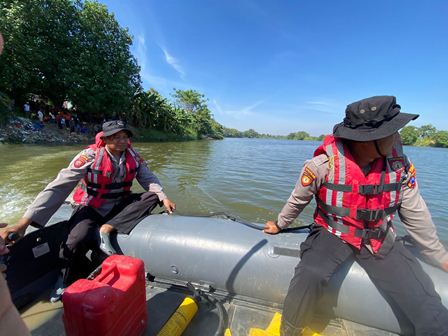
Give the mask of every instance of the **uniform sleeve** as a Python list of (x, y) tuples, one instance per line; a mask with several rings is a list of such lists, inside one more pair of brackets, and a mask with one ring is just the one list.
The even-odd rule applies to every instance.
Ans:
[(76, 186), (79, 181), (84, 177), (93, 161), (95, 153), (92, 149), (86, 149), (76, 155), (67, 168), (62, 169), (58, 174), (55, 180), (49, 183), (42, 192), (40, 192), (34, 201), (28, 208), (24, 215), (24, 217), (32, 220), (33, 225), (40, 227), (43, 227), (51, 217), (59, 208)]
[(400, 219), (409, 234), (419, 247), (422, 255), (428, 262), (438, 267), (443, 263), (448, 262), (448, 255), (447, 251), (438, 238), (437, 231), (428, 208), (420, 193), (416, 177), (416, 172), (414, 167), (411, 163), (406, 177), (403, 183), (403, 196), (401, 205), (398, 211)]
[(167, 198), (166, 194), (164, 193), (163, 188), (159, 180), (153, 172), (149, 168), (145, 160), (144, 160), (137, 154), (140, 163), (137, 174), (136, 178), (139, 183), (146, 191), (150, 191), (155, 193), (158, 197), (160, 201), (162, 201)]
[(302, 170), (299, 178), (290, 196), (278, 216), (277, 225), (282, 229), (287, 228), (298, 216), (309, 203), (320, 188), (320, 187), (325, 180), (325, 178), (328, 173), (328, 158), (324, 153), (308, 161), (306, 161)]

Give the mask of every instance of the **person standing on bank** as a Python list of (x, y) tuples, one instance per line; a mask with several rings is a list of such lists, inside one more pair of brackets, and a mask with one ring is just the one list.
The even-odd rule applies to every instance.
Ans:
[[(80, 152), (71, 162), (68, 167), (61, 170), (55, 180), (49, 184), (37, 197), (16, 225), (7, 228), (0, 232), (1, 237), (7, 241), (8, 234), (15, 231), (22, 237), (26, 229), (30, 224), (37, 227), (43, 227), (58, 209), (73, 190), (77, 186), (73, 196), (74, 201), (77, 205), (69, 221), (69, 235), (61, 247), (60, 256), (69, 267), (75, 253), (85, 253), (88, 249), (97, 247), (98, 241), (98, 226), (102, 225), (100, 231), (101, 242), (100, 247), (107, 255), (116, 253), (109, 240), (109, 233), (115, 229), (122, 233), (128, 234), (143, 216), (149, 214), (158, 204), (162, 204), (170, 215), (175, 209), (175, 204), (166, 196), (158, 179), (149, 169), (146, 163), (130, 144), (131, 130), (127, 128), (123, 121), (107, 121), (103, 125), (103, 131), (97, 134), (95, 144)], [(140, 194), (133, 194), (130, 189), (135, 178), (147, 192)]]
[(448, 311), (443, 305), (429, 276), (425, 273), (416, 259), (395, 237), (392, 219), (396, 210), (409, 235), (415, 240), (426, 260), (448, 272), (448, 253), (439, 240), (428, 209), (419, 192), (415, 167), (403, 152), (398, 131), (410, 121), (416, 119), (418, 115), (401, 112), (394, 96), (375, 96), (355, 102), (347, 106), (345, 120), (334, 127), (333, 135), (325, 138), (323, 144), (316, 150), (312, 159), (306, 162), (294, 190), (275, 221), (269, 221), (265, 224), (264, 233), (276, 234), (290, 225), (314, 196), (317, 204), (314, 214), (314, 224), (308, 237), (301, 245), (301, 259), (295, 270), (284, 303), (281, 330), (282, 336), (299, 335), (310, 322), (323, 288), (342, 263), (353, 257), (366, 271), (373, 283), (398, 306), (412, 323), (416, 335), (448, 335)]

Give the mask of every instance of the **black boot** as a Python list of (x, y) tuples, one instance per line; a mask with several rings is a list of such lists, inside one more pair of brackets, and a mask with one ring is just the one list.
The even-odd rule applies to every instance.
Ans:
[(298, 336), (302, 335), (303, 328), (294, 327), (293, 325), (283, 319), (282, 318), (280, 330), (280, 335), (283, 336)]

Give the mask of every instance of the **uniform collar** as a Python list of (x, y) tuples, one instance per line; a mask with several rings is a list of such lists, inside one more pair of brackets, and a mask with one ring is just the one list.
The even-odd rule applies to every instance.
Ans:
[(119, 161), (118, 162), (114, 155), (113, 156), (109, 150), (108, 149), (106, 145), (105, 148), (109, 156), (114, 163), (117, 164), (122, 165), (120, 164), (124, 163), (125, 159), (125, 150), (120, 157)]

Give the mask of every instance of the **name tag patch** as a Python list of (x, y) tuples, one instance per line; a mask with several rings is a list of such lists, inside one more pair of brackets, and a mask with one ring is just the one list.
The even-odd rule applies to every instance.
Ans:
[(405, 166), (405, 163), (404, 158), (389, 158), (388, 161), (388, 163), (392, 170), (395, 171), (399, 170)]
[(50, 249), (48, 243), (44, 243), (44, 244), (39, 245), (33, 248), (32, 251), (35, 258), (37, 258), (50, 252)]

